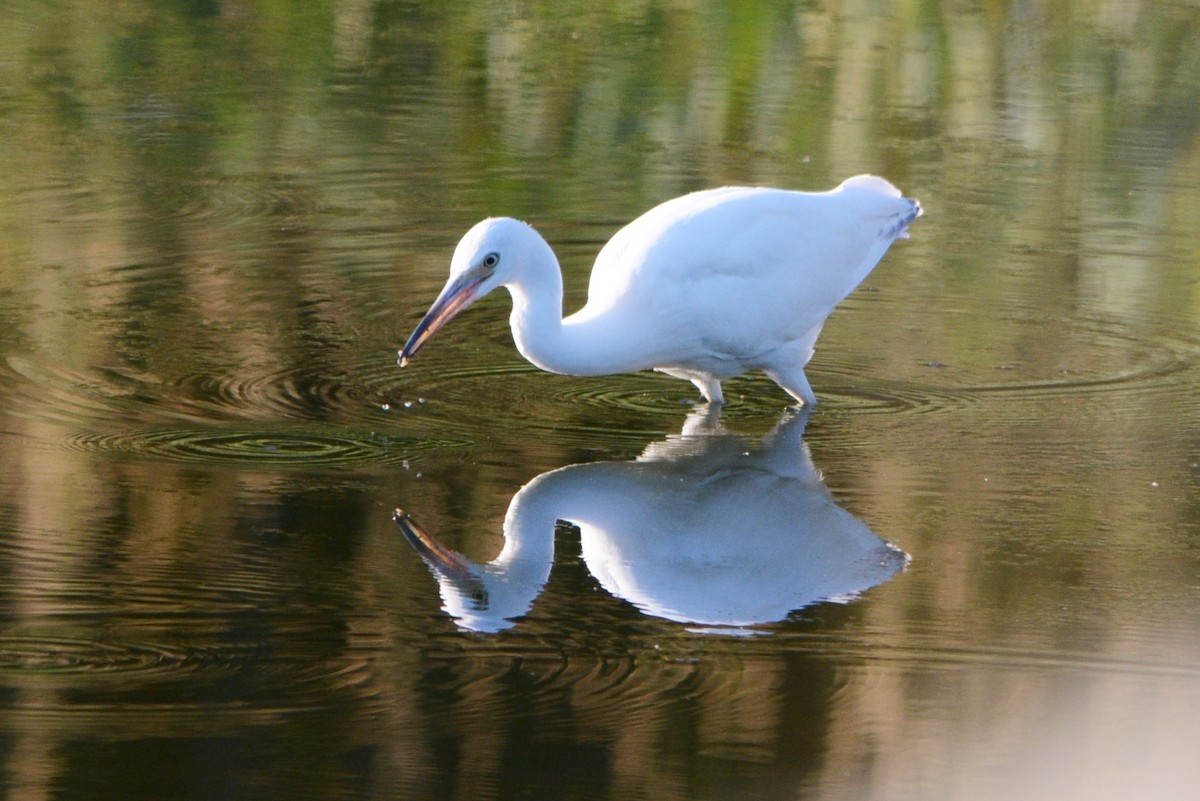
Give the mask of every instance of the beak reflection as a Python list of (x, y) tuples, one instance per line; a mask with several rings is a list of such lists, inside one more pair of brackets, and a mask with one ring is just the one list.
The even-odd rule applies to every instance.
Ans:
[(430, 534), (407, 513), (398, 507), (393, 514), (393, 520), (414, 550), (418, 553), (438, 578), (448, 581), (462, 597), (470, 599), (470, 606), (477, 611), (487, 610), (489, 597), (485, 584), (465, 557), (446, 546)]

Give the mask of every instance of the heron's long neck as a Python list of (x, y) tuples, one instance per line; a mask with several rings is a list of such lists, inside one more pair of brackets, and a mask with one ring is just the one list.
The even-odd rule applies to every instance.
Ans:
[(510, 574), (521, 573), (538, 578), (545, 583), (554, 555), (554, 532), (558, 521), (563, 520), (574, 523), (596, 517), (596, 510), (611, 510), (613, 494), (603, 479), (612, 466), (601, 464), (571, 465), (541, 474), (528, 482), (511, 500), (504, 522), (505, 545), (491, 565)]
[(536, 490), (543, 477), (539, 476), (532, 480), (513, 497), (504, 521), (505, 545), (493, 563), (510, 570), (527, 565), (524, 570), (537, 569), (544, 564), (546, 575), (553, 560), (555, 526), (558, 519), (552, 498), (548, 500)]
[(545, 251), (519, 280), (507, 285), (513, 301), (510, 323), (517, 349), (525, 358), (540, 368), (552, 372), (571, 375), (603, 375), (630, 370), (618, 336), (620, 332), (606, 331), (600, 322), (564, 322), (562, 276), (557, 260), (547, 246)]

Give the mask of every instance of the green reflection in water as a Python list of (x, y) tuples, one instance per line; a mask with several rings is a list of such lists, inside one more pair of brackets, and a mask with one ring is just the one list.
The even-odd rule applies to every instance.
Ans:
[[(1200, 782), (1192, 756), (1200, 744), (1198, 379), (1200, 18), (1192, 4), (1068, 3), (233, 3), (7, 3), (0, 47), (0, 709), (0, 781), (11, 797), (512, 797), (556, 793), (579, 797), (1182, 798)], [(566, 530), (545, 591), (515, 631), (490, 640), (454, 632), (420, 564), (387, 520), (398, 502), (475, 559), (497, 553), (509, 499), (533, 476), (577, 462), (626, 461), (681, 426), (691, 394), (651, 375), (584, 380), (536, 374), (511, 351), (501, 303), (482, 306), (411, 374), (395, 370), (395, 349), (442, 283), (452, 244), (479, 217), (508, 213), (535, 222), (564, 259), (569, 308), (580, 306), (592, 256), (618, 225), (667, 197), (725, 182), (823, 188), (865, 169), (885, 175), (926, 204), (920, 232), (831, 318), (809, 376), (824, 400), (805, 437), (835, 501), (915, 558), (909, 571), (852, 606), (811, 610), (752, 640), (704, 637), (647, 617), (597, 587)], [(767, 433), (784, 403), (766, 381), (732, 382), (727, 424), (750, 437)], [(166, 431), (222, 446), (199, 460), (157, 450)]]

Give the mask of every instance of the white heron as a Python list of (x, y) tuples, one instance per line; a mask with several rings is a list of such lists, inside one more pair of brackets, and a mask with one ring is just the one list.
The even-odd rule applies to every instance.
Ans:
[(881, 177), (859, 174), (828, 192), (810, 193), (769, 188), (731, 187), (701, 191), (678, 197), (653, 208), (618, 231), (598, 254), (591, 275), (586, 306), (564, 319), (561, 269), (551, 247), (531, 226), (511, 218), (488, 218), (467, 231), (453, 254), (448, 282), (398, 355), (403, 368), (429, 338), (464, 309), (500, 285), (512, 295), (511, 329), (518, 351), (537, 367), (552, 372), (586, 377), (652, 369), (693, 382), (709, 403), (724, 403), (720, 381), (760, 369), (801, 404), (812, 406), (817, 401), (804, 372), (823, 324), (838, 303), (863, 280), (921, 211), (920, 205)]
[(756, 445), (712, 425), (717, 406), (691, 414), (682, 434), (648, 446), (637, 461), (576, 464), (531, 479), (511, 500), (504, 523), (505, 544), (498, 557), (482, 565), (447, 547), (398, 508), (393, 519), (438, 580), (444, 610), (464, 629), (493, 633), (508, 628), (529, 611), (547, 582), (554, 560), (555, 522), (566, 520), (579, 528), (582, 556), (589, 570), (608, 592), (633, 604), (647, 615), (705, 627), (742, 627), (781, 620), (791, 612), (819, 601), (845, 602), (888, 579), (907, 565), (908, 555), (873, 534), (866, 525), (838, 506), (823, 484), (802, 439), (806, 414), (787, 414), (774, 432)]

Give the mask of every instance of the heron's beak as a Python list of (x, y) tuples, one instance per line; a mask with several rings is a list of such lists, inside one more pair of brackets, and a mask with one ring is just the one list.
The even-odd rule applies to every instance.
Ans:
[(471, 563), (466, 557), (444, 545), (415, 522), (409, 514), (398, 508), (393, 512), (393, 519), (409, 543), (436, 574), (454, 584), (464, 596), (471, 599), (472, 606), (477, 609), (486, 609), (488, 605), (488, 594), (483, 582)]
[(469, 562), (464, 556), (444, 545), (416, 523), (409, 514), (398, 508), (393, 512), (393, 520), (417, 553), (441, 573), (456, 576), (461, 576), (474, 573)]
[(447, 285), (412, 333), (398, 356), (398, 363), (400, 367), (406, 366), (425, 342), (447, 323), (473, 303), (479, 297), (478, 288), (490, 274), (482, 270), (472, 269), (466, 271), (451, 283)]

